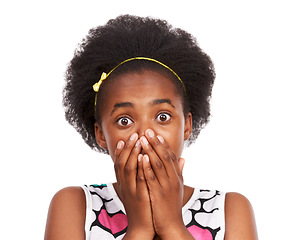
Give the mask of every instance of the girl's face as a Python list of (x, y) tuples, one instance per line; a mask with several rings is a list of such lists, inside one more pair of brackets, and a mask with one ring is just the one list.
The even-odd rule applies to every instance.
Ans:
[(100, 113), (101, 119), (101, 125), (95, 123), (95, 131), (97, 143), (104, 149), (108, 149), (110, 155), (114, 160), (114, 154), (118, 141), (123, 140), (125, 143), (133, 133), (137, 133), (141, 137), (147, 129), (152, 129), (157, 135), (161, 135), (175, 153), (178, 158), (180, 157), (183, 149), (184, 141), (189, 138), (192, 130), (192, 118), (190, 113), (185, 117), (183, 111), (183, 105), (181, 96), (177, 92), (175, 86), (172, 81), (163, 75), (152, 71), (146, 70), (139, 73), (127, 73), (119, 76), (109, 82), (103, 91), (105, 95)]

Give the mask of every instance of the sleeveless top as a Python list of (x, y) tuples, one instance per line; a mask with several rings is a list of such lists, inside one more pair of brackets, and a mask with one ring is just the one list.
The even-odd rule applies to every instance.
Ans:
[[(88, 185), (82, 186), (86, 197), (86, 217), (85, 226), (86, 240), (121, 240), (125, 235), (127, 228), (127, 216), (123, 204), (116, 193), (112, 183), (97, 185)], [(182, 209), (183, 220), (186, 227), (193, 237), (198, 240), (223, 240), (224, 238), (225, 225), (224, 208), (225, 194), (226, 193), (214, 190), (201, 190), (195, 188), (191, 197)]]

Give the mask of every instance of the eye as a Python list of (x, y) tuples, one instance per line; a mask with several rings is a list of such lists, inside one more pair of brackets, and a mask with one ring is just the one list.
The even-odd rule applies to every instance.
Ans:
[(133, 122), (130, 118), (126, 117), (122, 117), (118, 119), (117, 122), (120, 126), (127, 126), (133, 123)]
[(157, 117), (156, 119), (160, 122), (167, 122), (169, 119), (170, 121), (171, 115), (167, 113), (160, 113)]

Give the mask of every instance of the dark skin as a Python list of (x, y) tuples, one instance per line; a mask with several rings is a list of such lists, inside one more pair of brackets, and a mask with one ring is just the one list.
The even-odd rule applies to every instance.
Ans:
[[(126, 210), (128, 219), (128, 227), (127, 232), (123, 239), (127, 240), (138, 239), (142, 240), (163, 239), (187, 240), (194, 239), (183, 224), (181, 208), (189, 199), (193, 193), (193, 189), (183, 184), (182, 172), (184, 165), (184, 161), (181, 157), (184, 141), (188, 139), (192, 130), (192, 117), (190, 113), (184, 115), (183, 109), (182, 98), (177, 92), (174, 83), (166, 77), (158, 73), (150, 71), (141, 71), (143, 72), (125, 74), (117, 77), (104, 86), (105, 96), (101, 113), (102, 121), (101, 125), (95, 122), (95, 131), (97, 143), (103, 148), (108, 149), (110, 155), (113, 160), (117, 181), (114, 185), (116, 191)], [(69, 187), (59, 191), (53, 198), (49, 208), (45, 236), (45, 240), (85, 240), (85, 234), (86, 201), (84, 191), (79, 187)], [(225, 240), (257, 240), (257, 234), (253, 211), (249, 201), (243, 196), (237, 193), (227, 193), (225, 201)]]
[(139, 73), (125, 74), (115, 79), (112, 84), (108, 84), (106, 90), (111, 89), (111, 97), (107, 97), (101, 113), (102, 119), (102, 125), (95, 124), (97, 141), (100, 146), (107, 149), (114, 162), (117, 182), (114, 186), (125, 207), (128, 218), (128, 230), (124, 239), (137, 239), (153, 239), (156, 234), (162, 239), (170, 239), (176, 236), (183, 239), (194, 239), (183, 224), (181, 209), (191, 196), (193, 189), (183, 185), (182, 170), (185, 161), (180, 158), (183, 148), (184, 140), (188, 139), (192, 130), (191, 113), (184, 117), (182, 98), (177, 92), (173, 83), (167, 78), (155, 72), (146, 71)]

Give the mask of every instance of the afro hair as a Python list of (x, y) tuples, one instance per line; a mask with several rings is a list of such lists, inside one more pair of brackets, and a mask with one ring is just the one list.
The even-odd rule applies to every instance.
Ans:
[[(104, 153), (108, 153), (106, 149), (101, 148), (96, 142), (95, 135), (94, 124), (100, 121), (99, 110), (95, 113), (94, 105), (95, 97), (95, 93), (92, 87), (99, 79), (102, 73), (109, 71), (123, 61), (130, 58), (137, 57), (146, 57), (155, 59), (165, 64), (175, 71), (181, 78), (186, 89), (186, 94), (183, 96), (185, 109), (192, 113), (192, 133), (187, 143), (189, 145), (194, 142), (203, 127), (208, 123), (210, 115), (210, 98), (215, 76), (214, 66), (209, 56), (202, 51), (198, 45), (196, 39), (190, 34), (183, 30), (178, 28), (174, 28), (165, 21), (148, 17), (144, 18), (130, 15), (123, 15), (108, 21), (105, 25), (90, 29), (88, 34), (79, 45), (74, 54), (73, 58), (69, 64), (65, 75), (66, 83), (63, 94), (63, 102), (66, 120), (79, 132), (86, 143), (93, 149)], [(144, 68), (144, 61), (137, 61), (135, 68)], [(127, 67), (124, 71), (129, 71)]]

